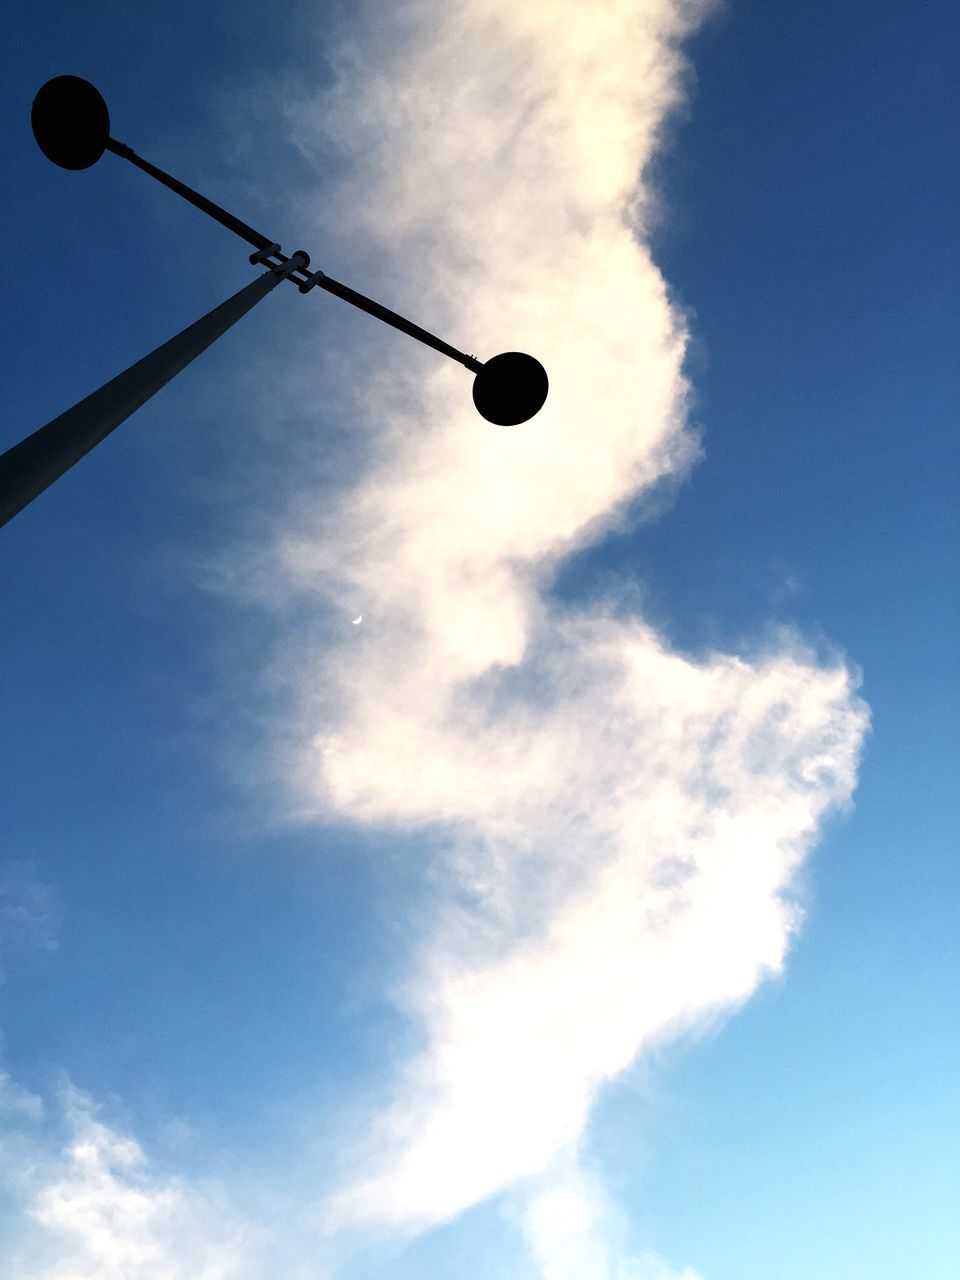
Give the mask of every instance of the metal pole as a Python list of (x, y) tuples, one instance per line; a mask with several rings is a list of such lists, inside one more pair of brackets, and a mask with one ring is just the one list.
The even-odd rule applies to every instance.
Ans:
[(286, 265), (268, 270), (236, 294), (67, 411), (0, 455), (0, 527), (6, 523), (85, 455), (232, 326), (296, 267), (302, 266), (303, 259), (295, 254)]

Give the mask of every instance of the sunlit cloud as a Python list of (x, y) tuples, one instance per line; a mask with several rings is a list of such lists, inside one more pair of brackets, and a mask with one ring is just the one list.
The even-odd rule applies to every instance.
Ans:
[(348, 172), (336, 195), (315, 195), (372, 263), (389, 263), (390, 301), (487, 357), (502, 349), (530, 350), (547, 365), (552, 389), (544, 411), (523, 427), (498, 431), (475, 415), (464, 370), (441, 361), (415, 387), (389, 363), (359, 381), (356, 415), (377, 432), (366, 471), (337, 495), (282, 519), (269, 575), (273, 592), (333, 610), (361, 610), (366, 624), (345, 642), (298, 633), (290, 715), (278, 735), (281, 774), (299, 813), (422, 832), (431, 881), (412, 935), (409, 968), (393, 982), (394, 998), (422, 1033), (423, 1053), (395, 1067), (395, 1087), (355, 1152), (354, 1171), (328, 1205), (331, 1222), (422, 1229), (543, 1170), (581, 1141), (597, 1092), (653, 1047), (734, 1009), (781, 966), (801, 915), (790, 888), (828, 813), (850, 802), (867, 715), (847, 663), (786, 632), (748, 654), (678, 654), (645, 620), (608, 600), (561, 607), (551, 596), (552, 577), (565, 556), (629, 521), (665, 483), (679, 481), (702, 455), (683, 367), (688, 332), (644, 237), (659, 200), (645, 173), (688, 81), (679, 44), (706, 7), (669, 1), (526, 4), (479, 0), (454, 6), (423, 2), (371, 19), (333, 54), (334, 87), (286, 106), (305, 156), (338, 147)]

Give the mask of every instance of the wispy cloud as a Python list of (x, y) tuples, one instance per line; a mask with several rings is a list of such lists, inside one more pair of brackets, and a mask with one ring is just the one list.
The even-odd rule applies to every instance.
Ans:
[[(388, 301), (487, 356), (511, 347), (533, 351), (549, 368), (552, 392), (543, 413), (520, 429), (493, 430), (473, 413), (465, 372), (439, 360), (418, 386), (391, 365), (360, 379), (356, 414), (377, 432), (368, 471), (317, 513), (305, 498), (299, 517), (285, 516), (270, 570), (271, 590), (327, 611), (321, 644), (298, 632), (287, 743), (280, 768), (302, 812), (424, 832), (432, 876), (396, 1001), (422, 1029), (423, 1053), (397, 1069), (394, 1089), (331, 1210), (334, 1221), (418, 1229), (542, 1170), (580, 1140), (598, 1090), (653, 1046), (737, 1006), (781, 966), (799, 915), (789, 888), (827, 813), (850, 800), (867, 716), (850, 669), (787, 632), (751, 654), (676, 654), (644, 620), (610, 603), (561, 608), (550, 596), (551, 577), (564, 556), (622, 523), (664, 482), (681, 478), (700, 455), (683, 368), (687, 331), (643, 238), (658, 197), (643, 175), (687, 83), (679, 42), (705, 9), (679, 0), (612, 0), (608, 4), (417, 1), (384, 17), (380, 9), (334, 53), (334, 87), (287, 104), (305, 155), (340, 149), (349, 176), (322, 204), (390, 284)], [(347, 623), (331, 643), (331, 615)]]
[(235, 1280), (250, 1274), (246, 1267), (251, 1236), (212, 1188), (191, 1183), (156, 1168), (136, 1141), (99, 1120), (91, 1099), (68, 1087), (58, 1101), (67, 1132), (60, 1143), (50, 1131), (23, 1126), (23, 1119), (40, 1120), (40, 1106), (20, 1107), (21, 1126), (0, 1132), (0, 1194), (12, 1206), (0, 1253), (4, 1273), (22, 1280)]
[(24, 1118), (37, 1121), (43, 1116), (44, 1110), (42, 1098), (23, 1088), (7, 1071), (0, 1069), (0, 1121), (7, 1123), (10, 1119), (17, 1120)]
[(623, 1246), (624, 1229), (620, 1217), (596, 1180), (574, 1166), (557, 1171), (545, 1184), (534, 1189), (522, 1214), (522, 1229), (543, 1280), (702, 1280), (691, 1267), (674, 1268), (658, 1255), (648, 1252), (631, 1256)]
[(0, 982), (4, 977), (5, 965), (14, 954), (35, 948), (50, 952), (56, 950), (60, 911), (58, 895), (54, 889), (37, 878), (29, 863), (12, 860), (0, 869)]

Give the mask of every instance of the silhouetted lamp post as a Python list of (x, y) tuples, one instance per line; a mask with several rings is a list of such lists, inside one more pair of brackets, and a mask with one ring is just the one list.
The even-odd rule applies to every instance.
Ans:
[(300, 249), (287, 258), (278, 244), (110, 137), (110, 120), (105, 100), (91, 83), (75, 76), (58, 76), (39, 90), (32, 107), (32, 126), (36, 141), (47, 158), (65, 169), (81, 170), (94, 165), (106, 150), (133, 163), (255, 247), (250, 263), (269, 268), (239, 292), (60, 416), (0, 456), (0, 525), (6, 523), (216, 340), (282, 280), (291, 279), (304, 294), (319, 286), (464, 365), (475, 374), (472, 399), (484, 419), (499, 425), (516, 425), (534, 416), (544, 404), (549, 386), (545, 369), (532, 355), (508, 351), (483, 362), (463, 353), (403, 317), (319, 271), (309, 271), (309, 255)]

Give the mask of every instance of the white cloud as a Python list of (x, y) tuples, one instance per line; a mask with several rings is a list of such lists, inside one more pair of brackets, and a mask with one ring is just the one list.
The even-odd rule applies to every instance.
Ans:
[(643, 619), (602, 604), (560, 609), (548, 594), (554, 568), (572, 550), (602, 536), (663, 481), (681, 477), (700, 455), (688, 415), (684, 323), (641, 237), (657, 196), (641, 178), (686, 83), (678, 42), (705, 7), (676, 1), (417, 2), (390, 11), (368, 10), (363, 32), (339, 48), (334, 89), (288, 106), (306, 155), (337, 145), (350, 162), (341, 190), (315, 195), (346, 243), (384, 269), (389, 303), (482, 356), (525, 348), (545, 361), (552, 393), (539, 417), (514, 430), (493, 429), (474, 414), (466, 371), (440, 359), (405, 378), (386, 336), (387, 368), (361, 376), (356, 404), (377, 440), (369, 469), (352, 488), (286, 521), (270, 571), (273, 590), (338, 611), (356, 605), (368, 624), (346, 642), (297, 634), (288, 674), (297, 707), (282, 768), (303, 811), (423, 831), (445, 854), (432, 868), (433, 892), (415, 923), (416, 950), (396, 1000), (423, 1029), (423, 1053), (407, 1065), (331, 1211), (336, 1221), (424, 1227), (541, 1170), (581, 1135), (598, 1091), (652, 1046), (738, 1005), (781, 966), (799, 915), (789, 888), (827, 813), (850, 800), (867, 716), (844, 662), (816, 655), (789, 633), (750, 656), (674, 653)]
[(575, 1166), (555, 1169), (553, 1175), (533, 1191), (521, 1217), (523, 1232), (543, 1280), (702, 1280), (689, 1265), (677, 1270), (656, 1254), (628, 1255), (622, 1246), (623, 1228), (618, 1215), (597, 1181)]
[[(0, 1247), (0, 1267), (19, 1280), (238, 1280), (249, 1274), (246, 1264), (252, 1233), (242, 1227), (216, 1191), (158, 1170), (135, 1141), (100, 1121), (89, 1098), (68, 1088), (61, 1101), (69, 1135), (61, 1147), (48, 1132), (8, 1129), (0, 1134), (0, 1189), (12, 1204), (11, 1224)], [(20, 1108), (31, 1119), (39, 1119), (40, 1107)]]

